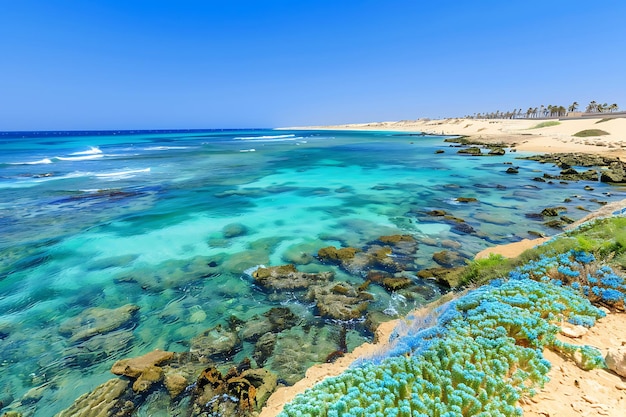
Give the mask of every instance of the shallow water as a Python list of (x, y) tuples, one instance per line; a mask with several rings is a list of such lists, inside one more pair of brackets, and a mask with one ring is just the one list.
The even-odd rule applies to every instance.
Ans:
[[(525, 216), (549, 206), (566, 206), (568, 216), (576, 220), (586, 214), (576, 206), (593, 211), (599, 204), (590, 200), (612, 201), (624, 198), (624, 189), (594, 182), (590, 191), (584, 189), (585, 183), (541, 183), (530, 180), (544, 172), (559, 173), (555, 168), (513, 158), (522, 154), (478, 158), (460, 155), (440, 138), (382, 132), (256, 131), (119, 132), (0, 135), (0, 402), (35, 416), (49, 416), (69, 406), (78, 396), (110, 378), (109, 368), (119, 358), (141, 355), (156, 348), (180, 352), (189, 350), (189, 341), (207, 329), (237, 321), (246, 322), (276, 306), (286, 306), (301, 320), (279, 338), (276, 355), (265, 364), (279, 374), (290, 366), (279, 354), (300, 355), (294, 359), (303, 369), (336, 350), (341, 328), (347, 329), (346, 340), (349, 350), (372, 337), (362, 321), (348, 324), (320, 318), (314, 305), (296, 293), (275, 294), (257, 287), (246, 271), (257, 265), (295, 264), (303, 271), (335, 270), (335, 280), (362, 284), (363, 274), (350, 274), (334, 266), (322, 265), (314, 258), (318, 249), (329, 245), (361, 247), (385, 234), (413, 234), (421, 243), (409, 275), (423, 288), (411, 301), (370, 285), (374, 299), (368, 311), (384, 311), (394, 317), (438, 296), (442, 290), (430, 282), (420, 282), (413, 274), (420, 268), (436, 266), (431, 257), (447, 239), (461, 243), (460, 253), (466, 258), (491, 245), (529, 238), (528, 230), (551, 234), (557, 231)], [(67, 332), (70, 321), (92, 307), (116, 308), (129, 304), (140, 307), (136, 317), (103, 337), (73, 338)], [(423, 212), (440, 208), (466, 221), (477, 233), (459, 234), (448, 224)], [(245, 341), (227, 361), (238, 361), (252, 354), (254, 345)], [(508, 162), (521, 168), (518, 175), (504, 174)], [(477, 197), (478, 203), (457, 203), (455, 197)]]

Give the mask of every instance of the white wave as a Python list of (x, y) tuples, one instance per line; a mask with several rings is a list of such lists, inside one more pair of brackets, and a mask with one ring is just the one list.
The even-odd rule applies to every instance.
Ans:
[(240, 137), (236, 137), (233, 139), (238, 140), (254, 140), (275, 139), (285, 139), (294, 140), (296, 135), (292, 134), (288, 134), (286, 135), (280, 135), (258, 136)]
[(50, 164), (54, 162), (52, 160), (48, 158), (45, 158), (37, 161), (27, 162), (22, 162), (8, 163), (11, 165), (31, 165), (46, 164)]
[(71, 157), (58, 157), (58, 156), (54, 158), (62, 161), (79, 161), (96, 159), (101, 158), (105, 155), (102, 154), (92, 154), (88, 155)]
[(98, 178), (111, 179), (120, 179), (132, 177), (136, 174), (150, 172), (152, 168), (144, 168), (146, 169), (131, 170), (125, 171), (121, 171), (106, 173), (97, 173), (93, 175)]
[(251, 149), (243, 149), (238, 152), (254, 152), (257, 150), (253, 148)]
[(252, 277), (254, 272), (258, 269), (261, 268), (266, 268), (266, 266), (262, 264), (260, 264), (255, 266), (254, 266), (244, 270), (243, 273), (244, 274), (249, 276)]
[(71, 153), (70, 155), (93, 155), (102, 154), (102, 151), (97, 147), (95, 147), (91, 146), (89, 150), (85, 151)]
[(172, 150), (183, 149), (187, 149), (190, 147), (182, 146), (154, 146), (152, 147), (148, 147), (143, 149), (143, 150), (148, 151), (155, 151)]

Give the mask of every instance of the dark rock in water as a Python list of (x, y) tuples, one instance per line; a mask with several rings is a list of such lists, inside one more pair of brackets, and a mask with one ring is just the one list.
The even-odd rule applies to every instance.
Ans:
[(561, 216), (560, 219), (564, 222), (568, 224), (571, 224), (575, 222), (575, 220), (574, 220), (569, 217), (565, 216)]
[(259, 338), (255, 345), (253, 356), (258, 365), (262, 367), (270, 356), (271, 356), (274, 350), (277, 338), (276, 333), (266, 333)]
[(531, 180), (538, 182), (541, 182), (545, 183), (546, 182), (544, 178), (540, 177), (535, 177)]
[(450, 288), (454, 288), (458, 287), (461, 283), (462, 273), (465, 269), (464, 267), (446, 268), (436, 267), (438, 268), (431, 268), (420, 270), (417, 275), (423, 279), (433, 279), (437, 281), (440, 285), (446, 286)]
[(385, 244), (395, 245), (401, 242), (415, 242), (415, 238), (413, 236), (409, 235), (401, 235), (396, 235), (382, 236), (377, 239), (382, 243)]
[(584, 190), (589, 191), (593, 191), (594, 189), (594, 188), (590, 186), (586, 186), (585, 185)]
[(606, 201), (601, 201), (594, 198), (593, 198), (588, 201), (594, 202), (598, 204), (603, 206), (608, 204), (608, 202)]
[(570, 198), (566, 198), (562, 201), (565, 203), (569, 203), (572, 202), (572, 199)]
[(231, 238), (246, 235), (247, 233), (247, 229), (245, 225), (238, 223), (232, 223), (227, 225), (222, 229), (222, 233), (225, 238)]
[(527, 233), (532, 236), (539, 238), (543, 238), (546, 237), (545, 234), (537, 231), (529, 230)]
[(587, 212), (589, 212), (591, 211), (582, 206), (577, 206), (576, 209)]
[(467, 147), (469, 148), (464, 148), (457, 151), (457, 153), (462, 154), (477, 155), (481, 155), (481, 149), (478, 147)]
[(365, 313), (370, 301), (373, 297), (369, 293), (359, 290), (348, 283), (343, 282), (336, 284), (328, 284), (324, 286), (315, 286), (310, 288), (306, 299), (314, 300), (321, 315), (325, 317), (341, 320), (350, 320), (359, 318)]
[(100, 385), (90, 392), (81, 396), (68, 408), (55, 415), (55, 417), (88, 417), (131, 416), (135, 408), (135, 404), (131, 401), (132, 393), (128, 389), (129, 381), (117, 378), (114, 378)]
[(567, 211), (567, 207), (558, 206), (560, 207), (549, 207), (542, 210), (541, 214), (544, 216), (553, 217), (558, 216), (560, 212)]
[(134, 321), (136, 312), (140, 309), (137, 305), (128, 304), (116, 309), (110, 309), (99, 307), (95, 307), (84, 310), (81, 314), (62, 323), (59, 328), (59, 333), (69, 338), (71, 343), (87, 339), (99, 334), (104, 334), (129, 325)]
[(518, 168), (513, 167), (509, 167), (505, 172), (509, 174), (515, 174), (519, 173), (519, 172)]
[(374, 270), (370, 270), (367, 274), (366, 279), (371, 282), (378, 283), (382, 283), (384, 279), (393, 277), (393, 275), (385, 271)]
[(193, 391), (193, 401), (191, 415), (199, 417), (204, 416), (237, 416), (248, 415), (261, 409), (278, 384), (276, 375), (265, 369), (249, 369), (249, 360), (247, 367), (232, 367), (224, 376), (214, 365), (205, 369), (198, 378)]
[(138, 392), (145, 392), (154, 384), (162, 381), (164, 375), (163, 370), (159, 365), (166, 363), (174, 357), (175, 353), (164, 351), (156, 350), (139, 357), (121, 360), (115, 363), (111, 369), (111, 372), (117, 375), (123, 375), (135, 380), (133, 381), (133, 391)]
[(335, 273), (331, 272), (309, 273), (300, 272), (291, 264), (272, 267), (261, 267), (252, 273), (252, 276), (257, 283), (264, 287), (276, 290), (293, 289), (304, 289), (314, 284), (326, 282), (333, 279)]
[(351, 247), (338, 249), (334, 246), (330, 246), (320, 249), (318, 252), (318, 256), (321, 261), (328, 261), (337, 263), (352, 259), (360, 250)]
[(443, 154), (445, 151), (441, 149), (439, 149), (435, 151), (435, 154)]
[(505, 150), (501, 148), (492, 148), (488, 153), (488, 155), (497, 156), (505, 155)]
[(411, 279), (404, 277), (389, 277), (382, 280), (382, 284), (385, 289), (390, 292), (394, 292), (408, 287), (414, 284)]
[(203, 357), (222, 357), (229, 356), (239, 348), (240, 342), (239, 336), (235, 330), (222, 327), (221, 324), (217, 326), (206, 330), (202, 333), (191, 340), (190, 352)]
[(458, 223), (454, 225), (451, 229), (451, 231), (456, 233), (459, 234), (468, 234), (475, 233), (476, 231), (473, 227), (468, 224), (463, 222), (464, 223)]
[(604, 167), (600, 179), (603, 182), (608, 182), (619, 183), (626, 182), (626, 163), (622, 162), (619, 158), (607, 157), (599, 155), (574, 153), (566, 154), (556, 154), (536, 155), (531, 157), (523, 158), (537, 161), (541, 163), (552, 163), (563, 168), (569, 173), (561, 173), (560, 179), (597, 181), (598, 175), (595, 170), (589, 170), (583, 173), (579, 173), (575, 174), (569, 170), (571, 166), (596, 167)]
[(561, 220), (552, 220), (547, 222), (546, 222), (543, 224), (547, 227), (558, 229), (562, 229), (564, 227), (565, 223)]
[(450, 268), (452, 267), (461, 265), (465, 263), (465, 259), (461, 255), (456, 252), (453, 252), (446, 250), (438, 252), (433, 254), (432, 259), (438, 264), (444, 267)]
[(539, 213), (526, 213), (525, 216), (527, 218), (537, 220), (543, 220), (543, 214)]
[(579, 175), (579, 172), (572, 168), (568, 166), (567, 167), (567, 168), (562, 170), (560, 173), (561, 176), (575, 176)]
[(241, 339), (248, 341), (254, 341), (266, 333), (277, 333), (293, 326), (298, 322), (298, 318), (293, 314), (289, 308), (285, 307), (274, 307), (261, 316), (255, 316), (247, 320), (246, 321), (241, 330)]
[(458, 197), (457, 196), (456, 201), (462, 203), (467, 203), (478, 202), (478, 199), (477, 199), (473, 197)]
[(444, 210), (433, 210), (426, 213), (430, 216), (439, 217), (447, 215), (447, 212)]

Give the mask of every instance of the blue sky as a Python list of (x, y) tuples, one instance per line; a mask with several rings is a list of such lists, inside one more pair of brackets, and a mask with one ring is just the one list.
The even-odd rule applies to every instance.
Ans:
[(568, 106), (572, 101), (616, 103), (626, 109), (626, 1), (591, 2), (575, 0), (529, 1), (355, 1), (351, 0), (277, 1), (46, 0), (0, 0), (0, 130), (131, 129), (267, 127), (461, 116), (472, 113), (553, 104)]

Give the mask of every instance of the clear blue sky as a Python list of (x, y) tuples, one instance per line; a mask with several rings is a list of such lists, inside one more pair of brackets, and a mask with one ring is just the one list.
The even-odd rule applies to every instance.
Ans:
[(566, 106), (577, 100), (583, 107), (591, 100), (626, 105), (626, 1), (595, 2), (575, 0), (480, 1), (423, 1), (283, 0), (270, 1), (55, 0), (0, 0), (0, 130), (22, 130), (267, 127), (443, 117), (552, 104)]

